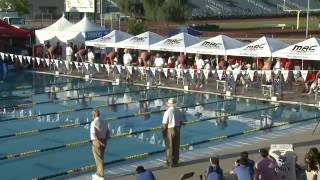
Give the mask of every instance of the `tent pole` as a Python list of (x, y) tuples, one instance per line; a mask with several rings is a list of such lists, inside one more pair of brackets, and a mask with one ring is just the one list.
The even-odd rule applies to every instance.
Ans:
[(302, 71), (304, 68), (304, 60), (302, 58)]

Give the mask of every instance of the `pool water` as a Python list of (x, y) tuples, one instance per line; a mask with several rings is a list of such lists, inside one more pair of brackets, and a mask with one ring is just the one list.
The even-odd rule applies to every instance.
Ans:
[[(177, 107), (183, 107), (186, 118), (186, 122), (199, 119), (221, 116), (234, 113), (245, 112), (240, 115), (233, 115), (226, 118), (217, 118), (187, 125), (182, 128), (181, 135), (181, 144), (188, 144), (202, 141), (212, 138), (249, 130), (284, 122), (295, 121), (315, 116), (319, 110), (296, 105), (282, 105), (276, 106), (267, 102), (244, 99), (226, 99), (222, 97), (208, 94), (186, 93), (179, 91), (154, 88), (147, 89), (143, 87), (125, 84), (116, 86), (106, 82), (94, 81), (86, 81), (74, 78), (58, 77), (48, 75), (29, 73), (13, 73), (1, 78), (0, 83), (0, 159), (1, 179), (28, 179), (45, 176), (80, 167), (94, 164), (90, 142), (75, 146), (63, 147), (20, 157), (12, 157), (11, 155), (54, 147), (58, 147), (89, 139), (89, 124), (91, 120), (91, 109), (99, 109), (101, 113), (101, 119), (108, 119), (112, 135), (147, 130), (160, 126), (167, 99), (173, 97), (177, 99)], [(164, 144), (160, 130), (148, 131), (118, 138), (112, 138), (109, 142), (106, 150), (105, 161), (109, 162), (137, 154), (152, 152), (164, 149)], [(71, 128), (60, 128), (73, 124), (84, 124)], [(194, 145), (193, 149), (198, 148)], [(10, 156), (10, 158), (1, 158)]]

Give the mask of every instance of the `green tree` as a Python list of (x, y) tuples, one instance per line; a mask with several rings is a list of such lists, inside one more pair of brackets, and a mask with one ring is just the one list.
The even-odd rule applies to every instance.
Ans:
[(0, 0), (0, 9), (3, 11), (15, 11), (19, 13), (20, 14), (25, 14), (29, 12), (28, 5), (28, 4), (27, 0)]
[(145, 27), (144, 23), (140, 20), (129, 20), (127, 26), (127, 32), (134, 35), (137, 35), (142, 33), (145, 32)]

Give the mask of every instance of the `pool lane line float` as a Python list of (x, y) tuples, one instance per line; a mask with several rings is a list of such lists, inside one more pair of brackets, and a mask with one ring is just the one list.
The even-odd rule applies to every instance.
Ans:
[[(37, 133), (50, 131), (53, 130), (70, 128), (74, 128), (78, 127), (83, 126), (90, 123), (91, 122), (85, 122), (81, 123), (74, 123), (66, 124), (54, 127), (47, 128), (41, 129), (36, 129), (24, 131), (21, 131), (10, 134), (4, 135), (0, 135), (0, 139), (12, 137), (21, 136), (25, 136), (32, 135)], [(93, 107), (82, 108), (77, 110), (72, 111), (68, 110), (63, 111), (63, 113), (78, 111), (94, 109), (105, 107), (114, 106), (126, 105), (130, 104), (143, 102), (148, 101), (152, 101), (160, 99), (168, 98), (173, 97), (177, 97), (185, 95), (186, 94), (177, 94), (175, 95), (171, 95), (167, 97), (160, 97), (148, 99), (143, 99), (136, 101), (125, 102), (121, 103), (105, 105), (101, 105)], [(139, 113), (139, 115), (135, 114), (135, 116), (139, 116), (148, 115), (145, 113)], [(121, 117), (120, 119), (127, 118), (127, 116), (121, 116), (122, 118)], [(119, 118), (120, 117), (114, 117), (114, 119), (115, 119), (119, 119)], [(111, 121), (110, 119), (113, 119), (113, 118), (108, 119)], [(129, 115), (130, 117), (133, 115)]]
[[(2, 122), (14, 121), (17, 120), (38, 120), (33, 118), (36, 118), (46, 116), (62, 114), (74, 112), (80, 111), (89, 110), (96, 108), (100, 108), (113, 106), (130, 104), (134, 103), (138, 103), (140, 101), (134, 101), (132, 102), (121, 103), (113, 104), (104, 104), (93, 107), (89, 107), (76, 109), (68, 109), (61, 111), (47, 113), (37, 114), (25, 116), (16, 117), (12, 118), (4, 119), (0, 120), (0, 124)], [(167, 96), (160, 97), (163, 98), (174, 97), (178, 96), (182, 96), (185, 94), (180, 94), (176, 95), (172, 95), (165, 97)], [(109, 95), (107, 96), (116, 95), (120, 93), (115, 93), (111, 94), (107, 94)], [(139, 92), (146, 91), (150, 91), (150, 89), (148, 90), (139, 90)], [(101, 96), (100, 96), (98, 97), (103, 97)], [(149, 99), (145, 100), (146, 101)], [(131, 92), (133, 92), (132, 90)], [(105, 94), (104, 96), (106, 96)]]
[(63, 81), (65, 82), (53, 83), (43, 84), (39, 86), (27, 85), (21, 85), (15, 86), (11, 88), (7, 88), (2, 90), (5, 91), (11, 91), (9, 92), (16, 90), (26, 90), (36, 88), (34, 89), (39, 89), (43, 87), (51, 86), (60, 85), (71, 83), (73, 82), (69, 82)]
[[(89, 98), (94, 98), (106, 96), (116, 95), (124, 93), (142, 92), (144, 91), (156, 89), (157, 88), (152, 88), (150, 89), (141, 89), (133, 91), (117, 92), (118, 93), (111, 92), (113, 93), (102, 94), (90, 96), (85, 96), (77, 98), (63, 98), (55, 100), (52, 100), (40, 102), (27, 103), (10, 106), (1, 106), (0, 108), (11, 109), (16, 109), (30, 107), (30, 106), (43, 104), (56, 103), (68, 101), (72, 101), (80, 99)], [(94, 87), (89, 87), (92, 88), (98, 87), (96, 86)], [(103, 87), (105, 86), (100, 86)]]
[[(33, 96), (34, 95), (38, 95), (50, 93), (58, 93), (72, 91), (79, 90), (92, 89), (94, 88), (107, 87), (103, 85), (100, 86), (95, 86), (81, 87), (69, 89), (60, 90), (54, 91), (56, 90), (51, 90), (51, 89), (47, 92), (41, 92), (37, 93), (25, 94), (14, 96), (6, 96), (8, 97), (4, 96), (0, 97), (0, 101), (3, 100), (12, 100), (16, 99), (29, 98)], [(49, 87), (52, 88), (58, 88), (56, 87)], [(9, 108), (11, 107), (9, 106), (8, 106)]]
[[(75, 148), (86, 144), (91, 143), (91, 140), (82, 140), (74, 142), (58, 146), (41, 149), (32, 150), (24, 152), (14, 154), (10, 154), (2, 157), (0, 157), (0, 161), (3, 160), (10, 160), (24, 157), (31, 156), (38, 154), (42, 152), (46, 152), (55, 150), (59, 149), (70, 148)], [(244, 114), (261, 111), (271, 109), (278, 107), (277, 105), (276, 107), (272, 106), (274, 107), (269, 107), (258, 109), (246, 111), (242, 111), (235, 113), (230, 114), (217, 117), (218, 116), (201, 119), (191, 120), (185, 122), (186, 125), (189, 125), (207, 121), (224, 117), (239, 115)], [(131, 132), (126, 132), (114, 135), (111, 136), (111, 139), (120, 138), (129, 136), (136, 135), (143, 133), (150, 132), (158, 131), (162, 129), (161, 127), (156, 127), (152, 128), (149, 128), (149, 129)], [(209, 138), (208, 140), (212, 141), (216, 140), (220, 140), (226, 138), (223, 136), (219, 136), (217, 137)], [(186, 147), (191, 145), (189, 144), (184, 144), (186, 145), (181, 145), (181, 147)], [(244, 131), (240, 133), (243, 133), (248, 134), (246, 133), (248, 132)], [(91, 122), (87, 122), (85, 123), (89, 123)]]
[[(65, 171), (46, 176), (32, 178), (32, 180), (43, 180), (55, 178), (68, 175), (74, 175), (74, 174), (87, 172), (95, 170), (96, 166), (94, 164), (72, 169)], [(231, 138), (246, 134), (246, 131), (242, 131), (242, 132), (221, 136), (210, 138), (206, 140), (198, 141), (193, 143), (180, 145), (180, 149), (185, 149), (189, 147), (203, 144), (211, 142), (223, 140), (229, 138)], [(163, 150), (160, 150), (149, 152), (138, 154), (132, 155), (119, 159), (108, 162), (104, 162), (105, 166), (114, 164), (116, 163), (125, 162), (129, 160), (138, 159), (157, 154), (164, 153), (166, 149), (161, 149)], [(320, 117), (320, 116), (316, 116), (318, 117), (312, 117), (292, 122), (286, 122), (282, 123), (272, 126), (262, 128), (258, 128), (255, 132), (271, 129), (283, 126), (290, 124), (294, 124), (307, 121), (319, 119)]]
[[(39, 95), (49, 93), (56, 93), (70, 91), (74, 90), (78, 90), (99, 87), (107, 87), (104, 85), (99, 84), (95, 85), (89, 85), (82, 83), (81, 84), (75, 85), (70, 89), (62, 89), (65, 87), (60, 87), (56, 86), (56, 84), (45, 86), (44, 87), (44, 88), (48, 88), (43, 91), (44, 92), (28, 93), (27, 95), (27, 93), (19, 95), (19, 96), (26, 97), (26, 96)], [(19, 98), (16, 96), (10, 96), (2, 95), (1, 97), (0, 95), (0, 100), (3, 100)], [(37, 91), (37, 89), (34, 89), (34, 91)], [(42, 88), (41, 90), (43, 90)], [(81, 86), (83, 87), (80, 87)]]

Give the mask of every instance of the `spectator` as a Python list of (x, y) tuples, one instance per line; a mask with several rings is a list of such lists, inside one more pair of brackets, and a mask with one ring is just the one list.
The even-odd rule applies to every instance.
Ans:
[(231, 172), (230, 170), (230, 174), (232, 174), (236, 175), (237, 179), (238, 180), (252, 180), (253, 178), (250, 167), (248, 165), (248, 159), (246, 158), (240, 158), (238, 161), (238, 163), (239, 165), (235, 167)]
[(83, 43), (80, 48), (78, 50), (76, 54), (77, 58), (77, 61), (80, 62), (84, 62), (86, 53), (87, 53), (86, 50), (85, 46)]
[(57, 42), (56, 46), (50, 46), (50, 48), (48, 50), (48, 58), (51, 59), (60, 59), (62, 56), (62, 48), (60, 44), (60, 42)]
[(50, 41), (46, 41), (45, 44), (45, 57), (49, 58), (49, 49), (51, 46)]
[(156, 55), (155, 61), (154, 59), (154, 63), (155, 67), (162, 68), (164, 64), (164, 60), (163, 59), (158, 52)]
[(312, 147), (307, 153), (305, 156), (306, 171), (307, 179), (308, 180), (313, 180), (315, 177), (319, 169), (318, 167), (319, 155), (318, 149), (316, 147)]
[(250, 169), (250, 173), (253, 178), (254, 172), (254, 163), (256, 163), (252, 160), (248, 158), (248, 152), (246, 151), (244, 151), (240, 153), (240, 157), (235, 163), (236, 167), (237, 166), (241, 165), (239, 164), (240, 159), (247, 159), (245, 160), (247, 160), (247, 167), (248, 165)]
[(145, 170), (143, 166), (139, 166), (136, 168), (136, 172), (137, 176), (136, 175), (136, 180), (156, 180), (152, 172), (147, 170)]
[(125, 54), (123, 56), (123, 62), (124, 66), (130, 66), (130, 65), (132, 61), (132, 57), (128, 49), (125, 49), (124, 52)]
[(215, 157), (211, 157), (210, 160), (210, 164), (207, 169), (205, 173), (206, 174), (205, 176), (207, 180), (222, 180), (223, 176), (223, 171), (220, 167), (219, 162), (219, 158)]
[(72, 62), (73, 50), (72, 48), (73, 44), (71, 43), (69, 43), (66, 48), (66, 61), (67, 65), (66, 66), (68, 73), (68, 74), (72, 73), (72, 65), (70, 68), (71, 60)]
[(109, 54), (105, 56), (104, 60), (104, 64), (107, 64), (112, 65), (114, 61), (115, 57), (116, 59), (117, 53), (114, 48), (112, 51), (108, 53)]
[(94, 62), (95, 56), (92, 50), (93, 49), (88, 49), (88, 56), (87, 54), (88, 59), (88, 63), (93, 64)]
[(255, 167), (255, 172), (254, 179), (257, 180), (276, 180), (278, 179), (275, 171), (276, 164), (274, 160), (269, 155), (268, 150), (264, 149), (261, 149), (259, 150), (261, 158), (256, 162)]

